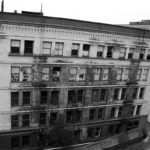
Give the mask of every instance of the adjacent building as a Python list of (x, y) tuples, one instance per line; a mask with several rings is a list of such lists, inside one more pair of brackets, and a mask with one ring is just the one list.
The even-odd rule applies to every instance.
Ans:
[(11, 13), (1, 12), (0, 15), (0, 149), (4, 150), (13, 149), (28, 149), (37, 148), (41, 146), (46, 147), (47, 145), (46, 133), (59, 123), (62, 123), (66, 127), (73, 132), (74, 143), (82, 143), (92, 141), (100, 140), (122, 132), (126, 132), (135, 129), (143, 130), (144, 123), (149, 112), (150, 104), (150, 75), (149, 71), (150, 65), (150, 31), (146, 30), (107, 24), (60, 18), (47, 17), (40, 13), (23, 12), (21, 13)]

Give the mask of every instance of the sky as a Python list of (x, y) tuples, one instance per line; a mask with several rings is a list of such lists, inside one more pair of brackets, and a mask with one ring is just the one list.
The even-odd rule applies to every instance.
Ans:
[(128, 24), (129, 22), (145, 20), (149, 20), (150, 18), (150, 0), (4, 0), (4, 11), (9, 12), (14, 12), (15, 9), (19, 14), (22, 10), (27, 11), (34, 11), (39, 12), (41, 9), (41, 2), (43, 6), (42, 9), (45, 16), (68, 18), (81, 20), (97, 22), (113, 24)]

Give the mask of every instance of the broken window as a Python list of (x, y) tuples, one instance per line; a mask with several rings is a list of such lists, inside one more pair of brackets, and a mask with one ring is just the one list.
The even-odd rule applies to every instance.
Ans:
[(59, 81), (60, 81), (60, 74), (61, 68), (59, 67), (53, 67), (53, 72), (52, 81), (56, 81), (54, 82)]
[(76, 110), (78, 109), (74, 110), (67, 110), (66, 115), (66, 123), (76, 123), (81, 122), (82, 116), (82, 110)]
[(105, 101), (106, 99), (107, 93), (107, 89), (101, 89), (100, 97), (100, 101)]
[(78, 54), (80, 45), (75, 43), (73, 43), (72, 46), (71, 56), (74, 57), (78, 57)]
[(47, 104), (47, 101), (48, 91), (41, 91), (40, 104)]
[(14, 149), (18, 149), (20, 146), (20, 140), (19, 136), (15, 137), (11, 137), (11, 148)]
[(11, 107), (18, 106), (19, 106), (19, 92), (11, 92)]
[(79, 70), (78, 68), (77, 81), (84, 81), (86, 78), (86, 68), (82, 68), (82, 66)]
[(117, 80), (122, 80), (123, 68), (118, 68), (117, 71)]
[(121, 100), (125, 100), (126, 98), (126, 96), (127, 88), (122, 88), (121, 99)]
[(99, 58), (103, 57), (104, 47), (105, 46), (98, 45), (97, 50), (97, 57)]
[(23, 114), (22, 117), (22, 127), (26, 127), (30, 126), (30, 115), (28, 114)]
[(129, 80), (129, 73), (130, 69), (128, 68), (126, 68), (124, 72), (124, 80), (127, 81)]
[(139, 59), (143, 60), (144, 58), (145, 53), (145, 49), (142, 49), (140, 50)]
[(108, 46), (107, 49), (107, 56), (106, 54), (107, 58), (112, 58), (112, 54), (114, 49), (114, 46)]
[(63, 53), (64, 43), (60, 42), (56, 42), (55, 45), (55, 55), (58, 56), (62, 56)]
[(144, 94), (145, 88), (141, 87), (143, 88), (140, 88), (139, 99), (143, 99), (144, 98)]
[(125, 47), (121, 47), (119, 53), (119, 58), (125, 58), (126, 50), (126, 48)]
[(134, 114), (135, 106), (131, 106), (130, 111), (130, 115), (133, 116), (134, 116)]
[(147, 56), (147, 60), (150, 60), (150, 49), (148, 49)]
[(142, 106), (143, 105), (137, 105), (136, 115), (140, 115), (141, 110)]
[(109, 70), (111, 69), (107, 68), (105, 68), (104, 67), (103, 72), (102, 80), (108, 80), (109, 74)]
[(26, 135), (22, 137), (22, 147), (29, 147), (30, 145), (30, 136), (28, 135)]
[(83, 48), (82, 55), (84, 57), (89, 57), (90, 45), (88, 44), (83, 44)]
[(25, 40), (24, 54), (28, 54), (26, 55), (30, 54), (29, 55), (33, 54), (33, 41)]
[(140, 80), (142, 72), (142, 69), (138, 69), (136, 77), (137, 80)]
[(98, 101), (99, 91), (98, 89), (93, 89), (92, 94), (92, 101)]
[(119, 94), (119, 89), (117, 88), (115, 89), (114, 90), (114, 94), (113, 98), (114, 100), (118, 100)]
[(133, 57), (133, 53), (135, 50), (135, 48), (130, 48), (128, 54), (128, 59), (132, 59)]
[(59, 101), (59, 91), (52, 91), (51, 94), (51, 104), (54, 105), (58, 105)]
[(20, 40), (11, 40), (11, 53), (14, 54), (19, 54), (20, 52)]
[(133, 88), (132, 98), (134, 99), (138, 98), (137, 97), (138, 88)]
[(146, 81), (148, 76), (149, 69), (144, 69), (142, 77), (142, 81)]
[(87, 130), (87, 138), (93, 138), (100, 137), (101, 129), (101, 127), (89, 127)]
[(21, 68), (22, 72), (23, 77), (22, 75), (23, 78), (22, 81), (24, 82), (31, 81), (32, 77), (32, 71), (31, 67), (23, 67)]
[(30, 91), (23, 91), (23, 105), (30, 105)]
[(49, 67), (42, 67), (42, 80), (45, 81), (49, 81)]
[(95, 68), (94, 71), (94, 79), (95, 81), (99, 81), (100, 79), (101, 74), (102, 70), (101, 68)]
[(40, 117), (39, 122), (40, 125), (46, 125), (46, 113), (40, 113)]
[(52, 42), (49, 42), (43, 41), (42, 50), (42, 54), (46, 55), (50, 55), (51, 52)]
[(50, 115), (50, 124), (55, 124), (57, 121), (57, 112), (51, 112)]
[(77, 68), (75, 67), (71, 67), (70, 70), (69, 81), (75, 81), (77, 78)]
[(18, 128), (19, 126), (19, 115), (12, 115), (11, 118), (11, 128), (13, 129), (14, 128)]
[(11, 82), (19, 82), (20, 74), (20, 67), (12, 67), (11, 70)]

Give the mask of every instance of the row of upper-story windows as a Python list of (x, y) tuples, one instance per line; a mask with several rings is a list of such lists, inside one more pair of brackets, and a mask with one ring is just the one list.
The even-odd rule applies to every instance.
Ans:
[[(96, 48), (95, 58), (115, 58), (114, 56), (116, 51), (118, 53), (117, 57), (120, 58), (133, 59), (134, 57), (134, 53), (137, 53), (136, 51), (136, 47), (130, 47), (128, 51), (127, 52), (127, 47), (123, 47), (123, 46), (116, 49), (115, 46), (105, 45), (107, 46), (101, 45), (97, 45)], [(43, 41), (42, 44), (42, 52), (39, 53), (44, 55), (59, 56), (65, 56), (64, 53), (65, 49), (64, 45), (66, 44), (63, 42), (55, 42)], [(92, 56), (91, 56), (91, 52), (93, 49), (91, 44), (72, 43), (72, 45), (70, 48), (70, 52), (69, 56), (74, 57), (79, 57), (79, 55), (82, 57), (94, 57)], [(34, 41), (30, 40), (25, 40), (24, 43), (24, 55), (33, 55), (34, 53)], [(17, 40), (13, 39), (11, 41), (11, 48), (10, 53), (13, 54), (19, 55), (20, 54), (21, 44), (21, 40)], [(146, 49), (142, 48), (141, 47), (140, 51), (138, 47), (139, 52), (138, 52), (138, 57), (135, 59), (141, 59), (141, 60), (145, 59), (150, 60), (150, 48), (147, 52)], [(82, 54), (79, 54), (80, 53)]]
[[(136, 87), (132, 88), (132, 91), (127, 91), (127, 87), (121, 88), (117, 87), (119, 88), (114, 88), (114, 89), (111, 95), (112, 95), (112, 100), (115, 101), (126, 100), (127, 98), (128, 92), (132, 92), (131, 95), (131, 99), (144, 99), (145, 89), (144, 87)], [(14, 107), (19, 106), (32, 105), (32, 92), (30, 91), (24, 91), (20, 92), (18, 91), (14, 91), (12, 92), (11, 93), (11, 106)], [(47, 91), (44, 90), (40, 92), (40, 104), (57, 105), (59, 105), (60, 96), (60, 92), (59, 90)], [(68, 95), (67, 100), (68, 104), (80, 103), (84, 103), (85, 99), (85, 94), (86, 90), (84, 89), (80, 89), (76, 90), (72, 89), (70, 90), (68, 90)], [(108, 94), (108, 88), (93, 88), (91, 92), (91, 102), (103, 102), (107, 100)]]
[[(109, 67), (106, 68), (102, 67), (93, 67), (91, 73), (89, 73), (87, 72), (88, 68), (86, 67), (73, 67), (71, 66), (68, 73), (66, 70), (65, 75), (69, 74), (69, 81), (83, 81), (87, 80), (87, 76), (90, 76), (90, 79), (93, 78), (92, 80), (97, 81), (108, 81), (111, 76), (111, 68)], [(37, 75), (34, 75), (34, 71), (33, 67), (26, 66), (22, 67), (18, 66), (12, 66), (11, 71), (11, 82), (21, 82), (36, 81)], [(39, 75), (40, 80), (42, 81), (59, 82), (62, 75), (63, 75), (61, 70), (63, 69), (62, 67), (58, 66), (52, 67), (46, 66), (42, 66), (42, 67), (38, 69), (40, 70), (38, 75)], [(112, 77), (118, 81), (128, 81), (132, 75), (131, 76), (132, 70), (132, 68), (117, 68), (116, 73), (116, 75)], [(147, 68), (139, 68), (136, 75), (136, 80), (142, 81), (146, 81), (148, 77), (149, 71), (149, 69)]]
[[(16, 114), (11, 116), (11, 125), (12, 129), (22, 127), (28, 127), (31, 125), (32, 115), (28, 113), (24, 114)], [(59, 116), (58, 118), (58, 113), (57, 111), (53, 111), (51, 112), (38, 112), (39, 117), (38, 121), (39, 125), (43, 126), (48, 125), (53, 125), (57, 123)], [(65, 113), (65, 119), (66, 124), (79, 123), (83, 122), (83, 110), (81, 109), (72, 109), (70, 110), (66, 110)], [(104, 120), (104, 118), (106, 107), (101, 107), (103, 108), (93, 108), (89, 109), (89, 112), (88, 121), (97, 121)], [(122, 118), (123, 116), (124, 109), (123, 106), (114, 106), (111, 108), (111, 112), (109, 118), (112, 119), (118, 118)], [(132, 117), (139, 116), (142, 108), (142, 105), (132, 105), (130, 109), (129, 110), (129, 116)]]

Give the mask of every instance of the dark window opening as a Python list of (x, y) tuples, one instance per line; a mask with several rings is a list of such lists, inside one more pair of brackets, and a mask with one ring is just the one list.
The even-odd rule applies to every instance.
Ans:
[(50, 124), (55, 124), (57, 120), (57, 112), (51, 112), (50, 115)]
[(100, 100), (101, 101), (107, 100), (106, 99), (107, 90), (105, 89), (101, 89)]
[(30, 145), (30, 136), (26, 135), (27, 136), (23, 136), (22, 139), (22, 146), (25, 147), (29, 147)]
[(14, 106), (18, 106), (19, 104), (19, 92), (11, 92), (11, 106), (13, 107)]
[(122, 89), (121, 100), (125, 100), (126, 98), (126, 93), (127, 89), (125, 88)]
[(115, 89), (114, 92), (113, 100), (114, 98), (114, 100), (118, 100), (119, 93), (119, 89)]
[(29, 41), (27, 40), (26, 39), (25, 44), (24, 54), (33, 54), (33, 41)]
[(114, 48), (113, 46), (108, 46), (107, 51), (107, 58), (112, 58), (112, 55)]
[(103, 52), (97, 52), (97, 57), (102, 57), (103, 56)]
[(83, 57), (88, 57), (89, 56), (90, 46), (89, 44), (83, 44)]
[(11, 137), (11, 148), (14, 149), (21, 147), (20, 146), (20, 138), (18, 137)]
[(133, 122), (129, 122), (127, 126), (127, 130), (131, 130), (137, 128), (138, 128), (139, 124), (139, 121), (131, 121)]
[(41, 96), (40, 103), (42, 104), (46, 104), (47, 102), (47, 98), (48, 92), (46, 91), (41, 91)]
[(87, 133), (87, 138), (93, 138), (94, 136), (94, 128), (88, 128)]
[(73, 136), (75, 141), (76, 141), (80, 140), (80, 136), (81, 130), (74, 130)]
[(96, 115), (96, 109), (92, 109), (90, 110), (90, 114), (89, 118), (90, 120), (94, 120)]
[(115, 113), (116, 109), (115, 107), (112, 107), (111, 112), (111, 118), (114, 118), (115, 117)]
[(140, 105), (137, 106), (136, 115), (140, 115), (141, 110), (142, 106)]
[(23, 114), (22, 117), (22, 126), (25, 127), (26, 127), (30, 126), (30, 118), (29, 114)]
[(99, 93), (98, 89), (93, 89), (92, 94), (92, 101), (98, 101), (98, 93)]
[(19, 115), (12, 115), (11, 118), (11, 128), (13, 129), (14, 128), (18, 128), (19, 126)]
[(60, 74), (61, 68), (59, 67), (53, 67), (53, 71), (52, 75), (53, 73), (52, 77), (52, 81), (56, 82), (59, 81), (60, 81)]
[(145, 88), (141, 88), (140, 91), (139, 98), (142, 99), (144, 98), (144, 92)]
[(72, 58), (73, 57), (77, 57), (78, 55), (78, 50), (72, 50), (71, 53)]
[(23, 105), (30, 105), (30, 91), (24, 91), (23, 94)]
[(123, 113), (123, 107), (119, 107), (118, 114), (118, 118), (122, 117)]
[(82, 102), (83, 98), (84, 91), (82, 90), (78, 90), (77, 93), (77, 102)]
[(116, 131), (115, 129), (116, 134), (122, 133), (121, 132), (121, 126), (122, 128), (121, 124), (118, 124), (116, 127)]
[(51, 104), (54, 105), (58, 105), (59, 101), (59, 91), (52, 91), (51, 94)]
[(40, 125), (46, 125), (46, 113), (40, 113)]
[(134, 88), (133, 91), (133, 93), (132, 98), (135, 99), (136, 99), (138, 90), (138, 88)]
[(75, 90), (69, 90), (68, 93), (68, 103), (75, 103), (76, 101), (75, 102), (76, 97), (76, 93)]
[(102, 109), (101, 107), (99, 110), (98, 108), (98, 113), (97, 118), (99, 119), (103, 119), (104, 111), (103, 107)]

